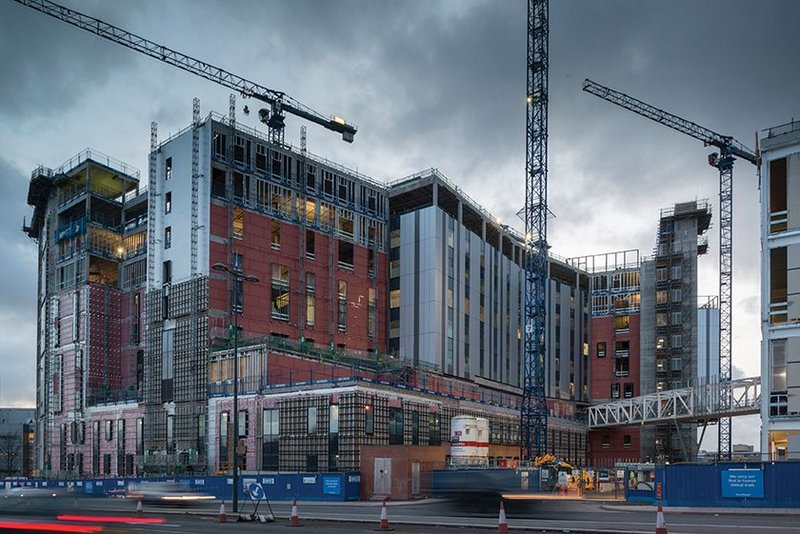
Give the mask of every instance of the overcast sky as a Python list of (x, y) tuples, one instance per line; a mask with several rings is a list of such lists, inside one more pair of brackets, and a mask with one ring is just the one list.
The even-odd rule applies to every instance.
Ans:
[[(308, 149), (380, 180), (393, 180), (435, 166), (502, 221), (523, 230), (516, 214), (524, 199), (526, 12), (525, 0), (305, 1), (63, 1), (69, 6), (288, 94), (325, 115), (339, 114), (360, 127), (353, 145), (343, 143), (336, 134), (308, 124)], [(550, 14), (549, 205), (554, 215), (548, 231), (553, 253), (566, 257), (635, 248), (650, 256), (660, 209), (681, 201), (711, 199), (714, 213), (708, 255), (700, 259), (700, 294), (718, 293), (718, 172), (706, 164), (707, 149), (699, 142), (581, 92), (581, 81), (587, 77), (753, 146), (755, 132), (800, 117), (800, 31), (800, 3), (792, 1), (657, 0), (552, 1)], [(0, 11), (0, 255), (7, 259), (0, 283), (0, 405), (32, 405), (35, 401), (36, 246), (20, 230), (23, 218), (31, 215), (25, 199), (31, 170), (39, 164), (55, 167), (87, 146), (139, 167), (146, 179), (150, 121), (157, 121), (161, 139), (189, 124), (193, 97), (199, 97), (204, 115), (211, 110), (227, 113), (229, 91), (11, 2), (1, 2)], [(752, 164), (738, 162), (734, 182), (734, 363), (737, 376), (759, 375), (759, 259), (757, 178)], [(734, 441), (757, 443), (758, 420), (751, 418), (735, 426)], [(286, 139), (298, 144), (300, 120), (287, 118)], [(256, 127), (255, 114), (244, 118), (239, 98), (238, 121)]]

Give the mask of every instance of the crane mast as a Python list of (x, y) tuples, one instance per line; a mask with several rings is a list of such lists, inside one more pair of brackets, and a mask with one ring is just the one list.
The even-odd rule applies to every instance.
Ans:
[(325, 117), (282, 92), (271, 89), (243, 78), (226, 70), (189, 56), (144, 38), (121, 28), (47, 0), (15, 0), (16, 2), (118, 44), (238, 92), (245, 98), (253, 98), (266, 103), (270, 107), (259, 110), (259, 119), (268, 127), (270, 140), (279, 144), (284, 143), (284, 124), (285, 114), (289, 113), (341, 134), (344, 141), (353, 142), (357, 127), (337, 116)]
[[(583, 90), (614, 104), (697, 139), (708, 145), (718, 148), (720, 153), (711, 153), (708, 158), (709, 165), (718, 168), (720, 179), (719, 196), (720, 204), (719, 298), (720, 304), (720, 353), (719, 357), (720, 369), (719, 381), (722, 387), (721, 408), (725, 410), (731, 406), (732, 353), (731, 349), (732, 335), (732, 306), (733, 250), (732, 228), (733, 216), (733, 164), (737, 157), (758, 165), (758, 155), (731, 137), (719, 134), (709, 129), (650, 105), (630, 96), (587, 79), (583, 82)], [(719, 444), (719, 458), (724, 459), (731, 459), (731, 417), (720, 417), (718, 430)]]
[(547, 221), (547, 166), (549, 39), (549, 0), (528, 0), (527, 81), (527, 115), (526, 192), (524, 212), (527, 247), (525, 273), (523, 391), (520, 419), (520, 457), (532, 460), (546, 452), (548, 411), (545, 392), (546, 331), (545, 300), (548, 266)]

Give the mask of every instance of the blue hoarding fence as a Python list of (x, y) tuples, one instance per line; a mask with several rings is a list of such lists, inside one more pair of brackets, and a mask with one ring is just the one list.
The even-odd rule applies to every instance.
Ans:
[(652, 487), (643, 488), (641, 484), (634, 487), (626, 487), (626, 498), (631, 501), (656, 502), (655, 485), (661, 483), (662, 487), (662, 503), (667, 506), (724, 507), (767, 507), (771, 508), (788, 507), (800, 507), (800, 461), (783, 461), (781, 462), (759, 462), (753, 463), (731, 462), (708, 464), (672, 464), (656, 468)]
[[(343, 472), (339, 473), (301, 473), (241, 474), (240, 479), (239, 499), (244, 500), (251, 498), (246, 490), (253, 483), (261, 486), (267, 499), (278, 501), (295, 499), (317, 501), (345, 501), (358, 500), (360, 496), (360, 474), (356, 472)], [(0, 490), (21, 487), (68, 489), (85, 496), (123, 496), (130, 485), (144, 485), (160, 482), (174, 482), (184, 485), (192, 491), (213, 495), (218, 499), (231, 498), (233, 479), (228, 476), (208, 476), (204, 477), (137, 478), (115, 478), (72, 480), (22, 480), (0, 481)]]

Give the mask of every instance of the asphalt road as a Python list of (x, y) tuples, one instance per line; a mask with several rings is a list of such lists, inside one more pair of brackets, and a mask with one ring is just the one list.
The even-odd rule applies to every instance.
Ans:
[[(629, 512), (616, 509), (613, 504), (587, 501), (548, 500), (530, 503), (509, 502), (507, 509), (510, 530), (522, 529), (543, 532), (652, 533), (655, 529), (656, 515), (649, 506)], [(497, 502), (461, 502), (432, 500), (415, 503), (389, 503), (388, 510), (389, 523), (398, 532), (445, 534), (463, 532), (466, 526), (483, 533), (497, 528)], [(219, 523), (215, 522), (218, 504), (187, 508), (146, 507), (145, 518), (165, 518), (165, 523), (141, 525), (96, 523), (104, 526), (103, 532), (206, 532), (218, 534), (221, 530), (249, 532), (268, 530), (274, 532), (289, 531), (288, 520), (292, 503), (270, 503), (277, 521), (268, 525), (241, 523)], [(800, 533), (800, 521), (793, 515), (688, 513), (670, 512), (668, 508), (665, 513), (670, 534)], [(378, 525), (381, 503), (320, 503), (302, 502), (298, 504), (300, 520), (313, 532), (347, 533), (374, 532)], [(120, 499), (71, 499), (62, 501), (53, 509), (30, 509), (24, 520), (54, 520), (59, 513), (78, 513), (89, 516), (135, 516), (135, 503)], [(1, 522), (18, 516), (22, 510), (0, 508)], [(245, 502), (239, 504), (242, 512), (250, 512), (253, 504)], [(258, 511), (269, 511), (263, 503)], [(227, 512), (230, 520), (232, 512), (228, 503)]]

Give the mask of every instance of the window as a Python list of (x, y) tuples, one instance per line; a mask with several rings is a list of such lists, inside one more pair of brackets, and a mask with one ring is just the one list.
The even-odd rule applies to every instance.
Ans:
[(214, 155), (217, 159), (226, 160), (227, 135), (223, 134), (215, 131), (213, 139), (214, 149)]
[(656, 349), (665, 349), (667, 348), (666, 337), (664, 336), (658, 336), (656, 339)]
[(671, 269), (671, 279), (676, 280), (680, 280), (682, 275), (682, 272), (681, 265), (673, 265)]
[(338, 469), (339, 461), (339, 406), (335, 404), (331, 404), (329, 407), (329, 427), (328, 450), (328, 471), (334, 471)]
[(671, 371), (681, 371), (683, 366), (683, 361), (681, 357), (673, 357), (670, 361), (670, 367)]
[(139, 417), (136, 421), (136, 454), (140, 455), (144, 453), (144, 417)]
[(623, 357), (621, 358), (616, 358), (615, 363), (615, 375), (618, 377), (622, 377), (629, 376), (629, 357)]
[(682, 292), (680, 288), (676, 288), (671, 290), (671, 301), (674, 302), (680, 302), (682, 299)]
[(279, 470), (279, 409), (264, 409), (262, 413), (262, 469), (269, 470)]
[[(615, 330), (620, 331), (625, 331), (629, 329), (630, 321), (630, 315), (620, 315), (615, 317)], [(574, 311), (573, 309), (569, 311)]]
[(103, 455), (103, 473), (107, 475), (111, 474), (111, 453), (107, 453)]
[(347, 329), (347, 282), (339, 279), (338, 284), (337, 326), (339, 332), (345, 332)]
[(276, 220), (271, 220), (271, 248), (276, 249), (281, 249), (281, 225), (280, 221)]
[(390, 308), (399, 308), (400, 306), (400, 291), (399, 289), (395, 289), (390, 291)]
[(311, 327), (315, 326), (315, 303), (316, 299), (315, 294), (315, 274), (311, 272), (306, 272), (306, 326)]
[(365, 404), (364, 408), (365, 414), (365, 435), (374, 435), (374, 413), (373, 406), (369, 404)]
[(682, 312), (680, 311), (673, 311), (671, 315), (671, 324), (674, 325), (682, 325), (683, 321), (682, 320)]
[(272, 266), (271, 290), (272, 306), (271, 316), (276, 319), (285, 321), (289, 321), (289, 280), (290, 274), (289, 267), (275, 263)]
[(389, 421), (388, 425), (389, 445), (403, 445), (404, 443), (403, 435), (404, 427), (404, 414), (402, 408), (389, 408)]
[(607, 345), (606, 342), (598, 342), (596, 345), (596, 354), (598, 358), (605, 358), (606, 356), (606, 349)]
[(774, 339), (769, 342), (770, 355), (771, 359), (770, 366), (772, 373), (770, 388), (770, 393), (783, 393), (787, 391), (787, 366), (786, 349), (787, 339)]
[(166, 227), (164, 231), (164, 248), (167, 249), (171, 248), (172, 232), (171, 227)]
[(414, 410), (411, 414), (412, 418), (411, 425), (412, 426), (411, 431), (411, 445), (419, 445), (419, 412)]
[(168, 453), (171, 453), (175, 451), (174, 424), (174, 414), (168, 414), (166, 422), (166, 441), (165, 445)]
[(611, 398), (614, 399), (618, 399), (620, 396), (620, 384), (618, 383), (615, 383), (611, 384)]
[(317, 407), (308, 407), (307, 412), (307, 434), (316, 434), (317, 430), (318, 422), (318, 418)]
[(631, 446), (631, 435), (623, 435), (623, 447), (626, 448), (630, 448)]
[(338, 243), (338, 263), (340, 267), (348, 269), (352, 269), (354, 265), (353, 246), (351, 242), (339, 240)]
[(168, 260), (163, 262), (162, 267), (162, 283), (167, 284), (171, 282), (172, 276), (172, 260)]
[(315, 259), (315, 232), (312, 230), (306, 230), (306, 239), (305, 243), (306, 247), (305, 252), (307, 259)]
[(673, 334), (671, 337), (671, 347), (674, 348), (680, 348), (683, 346), (682, 339), (682, 335), (680, 334)]
[(165, 163), (165, 181), (171, 180), (173, 171), (173, 166), (172, 157), (167, 157)]
[(104, 432), (105, 440), (107, 441), (111, 441), (113, 437), (113, 423), (111, 420), (107, 420), (105, 421), (104, 422)]
[(440, 418), (438, 414), (429, 413), (428, 420), (429, 420), (428, 439), (428, 444), (431, 446), (437, 446), (441, 445), (441, 439)]
[(611, 444), (610, 441), (610, 435), (606, 434), (602, 436), (602, 448), (610, 448)]
[(239, 410), (238, 417), (238, 430), (237, 437), (247, 437), (248, 433), (249, 421), (249, 412), (246, 410)]
[(239, 239), (243, 238), (244, 228), (244, 210), (240, 207), (234, 207), (233, 211), (232, 232), (233, 237)]
[(171, 192), (167, 192), (165, 193), (164, 202), (164, 213), (166, 214), (170, 214), (172, 209), (172, 196)]
[(230, 412), (223, 412), (220, 414), (219, 441), (219, 460), (220, 466), (227, 468), (229, 465), (229, 449), (230, 427)]
[(669, 313), (663, 312), (657, 312), (656, 315), (656, 326), (659, 327), (665, 327), (669, 325), (668, 314)]
[(629, 398), (633, 397), (634, 393), (634, 384), (630, 382), (628, 382), (624, 384), (624, 396), (625, 398)]
[(369, 339), (374, 339), (376, 336), (376, 317), (377, 313), (376, 292), (374, 288), (368, 288), (368, 306), (367, 329), (367, 334)]
[(660, 291), (656, 291), (656, 300), (657, 304), (662, 304), (667, 303), (667, 299), (668, 293), (666, 290), (658, 290)]
[(667, 267), (660, 267), (656, 269), (656, 280), (659, 282), (667, 281), (668, 279), (669, 272)]
[(266, 157), (267, 151), (266, 146), (256, 143), (256, 169), (262, 173), (266, 172), (267, 165), (266, 162)]

